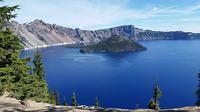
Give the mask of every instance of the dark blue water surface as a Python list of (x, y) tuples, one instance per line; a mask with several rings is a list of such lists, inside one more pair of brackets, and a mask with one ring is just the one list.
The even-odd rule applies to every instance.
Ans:
[[(41, 51), (46, 70), (46, 77), (48, 84), (50, 90), (57, 90), (60, 92), (61, 100), (65, 96), (69, 104), (71, 103), (71, 96), (74, 91), (77, 96), (78, 103), (85, 105), (93, 105), (95, 102), (95, 98), (98, 97), (101, 107), (135, 108), (137, 104), (142, 108), (146, 108), (149, 101), (152, 95), (152, 87), (155, 79), (157, 79), (160, 87), (163, 93), (163, 95), (160, 100), (160, 104), (162, 108), (168, 108), (195, 105), (195, 90), (198, 84), (197, 74), (200, 69), (200, 40), (171, 40), (169, 41), (149, 41), (141, 42), (148, 50), (140, 52), (118, 53), (114, 54), (108, 53), (93, 53), (85, 54), (79, 53), (79, 49), (59, 47), (51, 47), (42, 49)], [(22, 57), (29, 57), (36, 51), (34, 50), (22, 51)]]

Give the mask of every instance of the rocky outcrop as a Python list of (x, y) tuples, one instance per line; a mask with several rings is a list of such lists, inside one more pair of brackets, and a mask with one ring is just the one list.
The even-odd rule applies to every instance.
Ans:
[[(109, 108), (105, 109), (101, 109), (98, 111), (94, 109), (94, 106), (90, 107), (88, 106), (84, 106), (84, 105), (76, 107), (77, 108), (70, 106), (66, 106), (54, 105), (45, 103), (37, 102), (29, 100), (27, 100), (25, 105), (22, 105), (19, 100), (14, 99), (4, 95), (5, 96), (0, 96), (0, 112), (158, 112), (153, 110), (147, 109), (137, 109), (133, 110), (129, 109)], [(195, 106), (193, 107), (187, 107), (171, 109), (161, 109), (160, 112), (200, 112), (200, 107)]]
[(39, 47), (44, 46), (42, 47), (48, 46), (65, 44), (78, 43), (86, 43), (90, 42), (92, 43), (96, 43), (106, 38), (108, 38), (112, 35), (121, 35), (134, 40), (156, 40), (177, 39), (199, 39), (200, 37), (200, 33), (183, 32), (179, 31), (167, 32), (155, 31), (139, 29), (132, 25), (127, 25), (121, 26), (105, 29), (95, 30), (91, 31), (89, 30), (73, 29), (60, 26), (54, 24), (50, 24), (46, 23), (41, 20), (36, 20), (34, 21), (29, 23), (21, 24), (14, 22), (7, 23), (5, 27), (12, 29), (15, 33), (20, 39), (25, 47), (26, 48), (30, 48)]

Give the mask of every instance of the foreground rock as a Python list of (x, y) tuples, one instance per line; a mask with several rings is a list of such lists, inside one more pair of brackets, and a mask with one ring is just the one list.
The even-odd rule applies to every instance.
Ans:
[(81, 48), (80, 52), (86, 53), (87, 52), (110, 52), (115, 53), (119, 52), (136, 51), (141, 51), (147, 49), (138, 43), (125, 37), (118, 35), (114, 35), (112, 36), (111, 37), (99, 42), (99, 43), (93, 45), (89, 45), (82, 48)]
[(158, 31), (144, 30), (136, 27), (132, 25), (127, 25), (110, 28), (106, 29), (94, 30), (93, 31), (89, 30), (73, 29), (60, 26), (54, 24), (50, 24), (46, 23), (41, 20), (36, 20), (34, 21), (29, 23), (21, 24), (14, 22), (7, 23), (6, 28), (11, 28), (20, 39), (27, 50), (28, 48), (43, 47), (57, 45), (69, 44), (74, 43), (85, 43), (89, 42), (96, 43), (110, 37), (112, 35), (121, 35), (132, 39), (133, 40), (159, 40), (180, 39), (200, 39), (200, 33), (185, 32), (177, 31), (166, 32)]
[[(2, 95), (0, 98), (0, 112), (25, 112), (23, 111), (32, 112), (50, 112), (48, 111), (57, 112), (97, 112), (95, 109), (94, 111), (94, 107), (82, 106), (76, 107), (76, 108), (69, 106), (58, 106), (45, 103), (40, 103), (32, 101), (29, 100), (25, 102), (25, 105), (23, 105), (17, 100), (13, 98), (8, 97), (7, 93), (6, 95), (5, 93), (3, 97)], [(111, 109), (106, 109), (98, 111), (98, 112), (155, 112), (157, 111), (146, 109), (141, 109), (133, 110), (125, 109), (109, 108)], [(164, 110), (161, 110), (161, 112), (200, 112), (200, 107), (183, 107), (185, 108), (180, 108)]]

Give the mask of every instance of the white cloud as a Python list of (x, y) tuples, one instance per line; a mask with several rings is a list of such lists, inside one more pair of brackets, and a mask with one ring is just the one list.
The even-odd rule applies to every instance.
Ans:
[(180, 21), (185, 22), (200, 22), (200, 17), (186, 17), (188, 18), (184, 18), (180, 19)]
[(200, 2), (198, 2), (192, 5), (187, 8), (188, 11), (196, 11), (200, 10)]
[(153, 11), (157, 11), (159, 9), (157, 7), (153, 7), (152, 9)]
[[(146, 21), (151, 20), (151, 23), (147, 23), (150, 27), (155, 25), (153, 24), (158, 24), (159, 19), (161, 28), (161, 24), (167, 24), (171, 30), (182, 29), (175, 27), (170, 27), (174, 25), (174, 21), (179, 22), (177, 21), (183, 22), (189, 20), (198, 21), (198, 18), (194, 18), (194, 15), (197, 14), (200, 7), (200, 3), (190, 4), (184, 5), (186, 4), (181, 4), (169, 6), (159, 6), (149, 5), (152, 7), (149, 7), (137, 8), (133, 6), (131, 7), (127, 7), (127, 4), (130, 3), (130, 0), (115, 0), (113, 3), (113, 0), (50, 0), (52, 1), (46, 0), (16, 0), (15, 2), (12, 0), (7, 0), (9, 4), (20, 4), (21, 8), (18, 12), (17, 10), (18, 16), (17, 20), (21, 23), (33, 21), (35, 19), (41, 19), (45, 21), (45, 22), (58, 24), (63, 26), (72, 27), (77, 27), (85, 29), (96, 29), (119, 25), (124, 24), (135, 24), (137, 20), (137, 22), (142, 22)], [(145, 26), (146, 23), (141, 23), (140, 26)], [(159, 29), (159, 24), (158, 27)]]
[(124, 5), (126, 4), (126, 2), (118, 4), (106, 3), (98, 4), (94, 2), (92, 2), (88, 0), (71, 0), (59, 2), (56, 4), (52, 4), (48, 3), (48, 5), (44, 5), (44, 4), (37, 1), (37, 0), (33, 1), (29, 1), (21, 0), (23, 1), (19, 2), (21, 6), (21, 10), (19, 10), (18, 15), (19, 15), (17, 19), (21, 22), (30, 21), (39, 18), (51, 23), (54, 23), (66, 26), (86, 27), (88, 26), (113, 24), (117, 22), (126, 20), (130, 19), (132, 20), (143, 19), (147, 19), (155, 15), (151, 12), (155, 10), (152, 10), (146, 9), (136, 10), (125, 8), (124, 9)]

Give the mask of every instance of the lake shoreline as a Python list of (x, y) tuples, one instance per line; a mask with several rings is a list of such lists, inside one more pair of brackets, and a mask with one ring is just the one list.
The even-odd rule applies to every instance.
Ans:
[[(35, 47), (25, 48), (22, 50), (30, 50), (40, 48), (54, 47), (57, 46), (67, 46), (67, 48), (80, 48), (80, 46), (81, 48), (80, 43), (76, 42), (67, 42), (63, 43), (59, 43), (50, 45), (44, 45)], [(184, 41), (192, 40), (196, 41), (194, 40), (200, 40), (200, 39), (196, 38), (198, 39), (194, 38), (196, 39), (177, 39), (179, 40), (173, 39), (165, 39), (161, 40), (163, 39), (159, 39), (155, 40), (157, 39), (147, 40), (137, 40), (137, 42), (141, 43), (139, 42), (145, 42), (160, 41), (181, 41), (186, 40)], [(87, 41), (86, 43), (88, 43)]]
[[(58, 112), (62, 111), (73, 112), (97, 112), (102, 111), (109, 112), (157, 112), (157, 111), (149, 109), (141, 109), (143, 108), (137, 109), (131, 109), (113, 108), (101, 108), (100, 106), (99, 111), (96, 111), (98, 110), (94, 109), (94, 106), (90, 106), (82, 105), (76, 107), (70, 106), (54, 105), (46, 103), (31, 101), (32, 100), (27, 100), (25, 101), (25, 105), (22, 105), (19, 100), (15, 99), (16, 98), (11, 98), (7, 96), (3, 95), (4, 96), (0, 96), (0, 111), (4, 112), (5, 111), (13, 111), (17, 112), (26, 111), (38, 111), (42, 112), (51, 111)], [(180, 111), (187, 112), (196, 112), (200, 111), (200, 107), (196, 106), (190, 106), (188, 107), (182, 107), (178, 108), (164, 109), (158, 110), (161, 112), (176, 112)]]
[(68, 42), (66, 43), (60, 43), (49, 45), (45, 45), (34, 47), (29, 48), (25, 48), (23, 49), (24, 51), (29, 50), (40, 48), (45, 48), (50, 47), (59, 46), (72, 45), (76, 44), (76, 42)]

